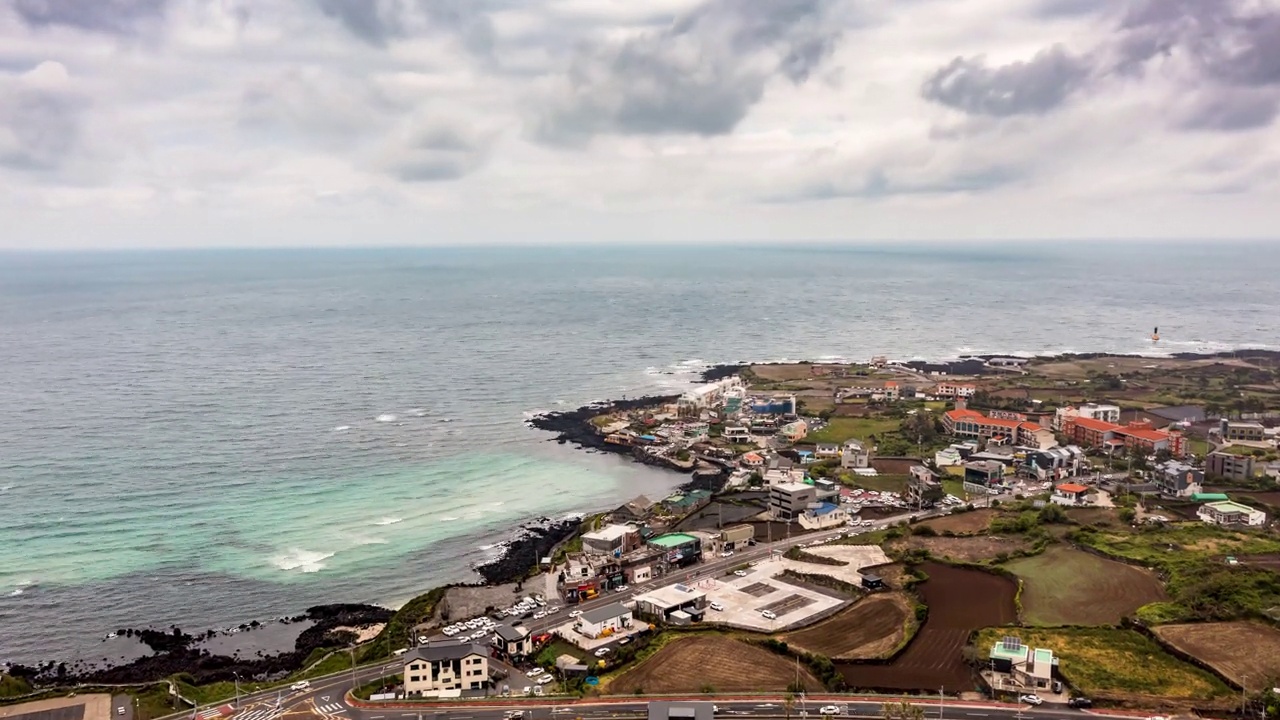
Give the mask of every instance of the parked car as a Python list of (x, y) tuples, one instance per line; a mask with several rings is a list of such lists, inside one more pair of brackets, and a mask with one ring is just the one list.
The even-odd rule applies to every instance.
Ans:
[(708, 604), (710, 608), (715, 611), (724, 611), (724, 606), (720, 603), (716, 601), (713, 601)]
[(539, 678), (535, 681), (540, 685), (545, 685), (554, 682), (554, 678), (550, 675), (544, 675)]
[(548, 614), (555, 614), (560, 612), (561, 608), (558, 606), (548, 606), (545, 612)]
[(617, 587), (614, 591), (621, 593), (629, 591), (629, 586), (624, 584)]
[(633, 639), (630, 637), (624, 637), (617, 643), (621, 646), (629, 644)]
[(838, 706), (832, 705), (828, 705), (820, 707), (819, 712), (822, 715), (836, 715), (840, 714), (840, 710)]
[(575, 618), (580, 616), (582, 615), (582, 611), (580, 610), (572, 610), (568, 615)]
[(730, 550), (727, 550), (720, 553), (720, 558), (728, 558), (733, 556), (734, 552)]
[(1092, 707), (1092, 700), (1086, 697), (1073, 697), (1068, 702), (1068, 706), (1075, 708), (1086, 709)]
[(124, 706), (121, 706), (117, 708), (117, 714), (120, 715), (124, 715), (126, 711)]
[(537, 667), (526, 672), (526, 676), (531, 678), (540, 675), (544, 672), (543, 668)]
[(1044, 701), (1036, 695), (1032, 694), (1029, 694), (1020, 696), (1019, 701), (1034, 706), (1040, 706)]
[(597, 657), (603, 658), (611, 652), (611, 649), (607, 647), (603, 647), (596, 650), (593, 654)]
[(776, 615), (773, 611), (769, 610), (762, 610), (761, 613), (762, 616), (767, 619), (772, 620), (776, 619)]
[(745, 570), (738, 569), (740, 570), (735, 570), (733, 573), (735, 576), (744, 577), (748, 574)]

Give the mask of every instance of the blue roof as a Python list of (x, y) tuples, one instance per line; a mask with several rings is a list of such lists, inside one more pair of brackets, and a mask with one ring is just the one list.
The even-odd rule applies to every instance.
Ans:
[(643, 435), (639, 437), (643, 440), (653, 441), (657, 440), (656, 436), (650, 435)]
[(805, 450), (801, 450), (796, 453), (800, 456), (809, 456), (813, 455), (813, 452)]
[(831, 503), (822, 503), (814, 512), (814, 514), (819, 516), (828, 514), (838, 509), (838, 507)]

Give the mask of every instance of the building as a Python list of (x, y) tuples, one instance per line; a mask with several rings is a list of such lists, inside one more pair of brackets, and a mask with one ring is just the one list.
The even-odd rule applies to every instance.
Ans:
[(882, 589), (886, 587), (883, 578), (874, 574), (860, 573), (861, 580), (861, 584), (864, 589), (869, 591)]
[(705, 409), (716, 407), (722, 403), (728, 390), (742, 387), (742, 380), (735, 375), (718, 381), (699, 385), (689, 390), (680, 397), (677, 402), (678, 411), (682, 414), (695, 414)]
[(1023, 464), (1019, 471), (1022, 475), (1044, 481), (1054, 481), (1079, 474), (1082, 468), (1088, 468), (1087, 459), (1082, 449), (1073, 445), (1067, 445), (1041, 450), (1026, 450), (1023, 457)]
[(732, 550), (752, 544), (754, 538), (755, 526), (748, 524), (740, 524), (723, 528), (720, 533), (720, 541), (723, 548), (727, 550)]
[(1082, 506), (1090, 504), (1087, 497), (1090, 490), (1086, 486), (1074, 483), (1063, 483), (1055, 487), (1050, 497), (1050, 502), (1061, 505), (1068, 506)]
[(731, 443), (738, 444), (750, 444), (754, 441), (749, 429), (741, 426), (731, 426), (724, 429), (722, 433), (723, 439)]
[(670, 533), (655, 537), (649, 540), (650, 547), (659, 549), (663, 554), (662, 558), (667, 564), (678, 567), (685, 567), (701, 560), (702, 550), (701, 540), (695, 536), (684, 533)]
[(909, 477), (906, 489), (905, 498), (908, 504), (914, 507), (932, 507), (945, 496), (941, 483), (933, 471), (922, 465), (913, 465), (909, 470)]
[(804, 471), (795, 467), (793, 462), (788, 457), (776, 456), (769, 460), (767, 468), (763, 476), (765, 483), (769, 485), (792, 482), (800, 482), (804, 477)]
[(1265, 428), (1260, 423), (1252, 422), (1235, 422), (1224, 419), (1220, 421), (1219, 432), (1223, 440), (1231, 441), (1262, 442), (1266, 439)]
[(862, 443), (855, 439), (845, 440), (841, 447), (841, 468), (846, 469), (865, 468), (869, 466), (870, 460), (869, 454)]
[(411, 649), (404, 656), (404, 689), (407, 697), (457, 696), (463, 691), (484, 690), (488, 681), (488, 654), (483, 645), (446, 640)]
[(778, 434), (789, 442), (794, 443), (804, 439), (807, 435), (808, 429), (807, 423), (803, 420), (796, 420), (785, 425), (779, 430)]
[(1123, 426), (1108, 422), (1084, 417), (1066, 417), (1063, 421), (1062, 432), (1073, 443), (1081, 446), (1111, 450), (1121, 448), (1152, 454), (1167, 449), (1174, 457), (1182, 457), (1185, 453), (1184, 437), (1181, 433), (1154, 429), (1149, 422), (1136, 422)]
[(1254, 458), (1252, 456), (1238, 455), (1227, 452), (1212, 452), (1206, 456), (1206, 466), (1205, 475), (1209, 477), (1237, 481), (1243, 481), (1251, 479), (1255, 472)]
[(581, 634), (593, 639), (610, 636), (628, 629), (632, 626), (633, 615), (631, 610), (620, 603), (613, 603), (602, 607), (586, 611), (576, 619), (574, 629)]
[(716, 707), (714, 703), (709, 701), (653, 701), (648, 703), (648, 720), (714, 720)]
[(637, 612), (643, 615), (653, 617), (665, 622), (673, 622), (678, 625), (691, 621), (702, 620), (707, 602), (705, 592), (679, 583), (673, 585), (663, 586), (634, 597)]
[(743, 454), (741, 458), (741, 465), (746, 468), (754, 470), (758, 470), (764, 467), (765, 461), (763, 456), (757, 452), (752, 451)]
[(1018, 637), (1008, 636), (996, 642), (989, 655), (989, 661), (994, 672), (1009, 674), (1016, 688), (1029, 689), (1046, 689), (1052, 687), (1053, 677), (1058, 661), (1051, 650), (1043, 649), (1033, 649), (1023, 644)]
[(999, 445), (1015, 444), (1040, 449), (1052, 447), (1057, 444), (1054, 434), (1036, 423), (1024, 420), (990, 417), (978, 411), (962, 408), (943, 413), (942, 421), (945, 431), (954, 436), (974, 438), (986, 441), (990, 444)]
[(1197, 515), (1204, 522), (1221, 525), (1263, 526), (1266, 522), (1266, 514), (1260, 510), (1228, 500), (1207, 503), (1199, 508)]
[(849, 521), (849, 515), (845, 510), (836, 504), (828, 502), (820, 502), (805, 509), (797, 518), (801, 527), (810, 530), (826, 529), (843, 525)]
[(991, 488), (1003, 486), (1004, 465), (998, 461), (990, 460), (978, 460), (964, 463), (964, 482), (966, 491), (973, 492), (983, 492)]
[(829, 459), (841, 456), (841, 449), (839, 445), (835, 443), (817, 443), (815, 450), (815, 456), (819, 459)]
[(962, 443), (955, 443), (946, 448), (935, 453), (935, 464), (940, 467), (954, 466), (961, 465), (964, 461), (968, 460), (970, 455), (978, 451), (978, 443), (969, 441)]
[(612, 515), (615, 520), (619, 520), (625, 522), (640, 522), (648, 518), (652, 511), (654, 503), (645, 496), (640, 495), (613, 511)]
[(500, 654), (512, 661), (516, 661), (530, 654), (533, 649), (533, 643), (528, 629), (520, 624), (509, 625), (501, 624), (495, 628), (492, 643)]
[(793, 416), (797, 415), (797, 403), (794, 395), (770, 398), (753, 401), (750, 407), (753, 414), (760, 415)]
[(976, 386), (971, 384), (942, 382), (935, 387), (933, 394), (937, 397), (942, 398), (971, 398), (976, 392)]
[(1156, 466), (1152, 474), (1154, 482), (1161, 494), (1176, 497), (1190, 497), (1202, 491), (1205, 476), (1203, 472), (1192, 466), (1177, 460), (1170, 460)]
[(582, 534), (582, 540), (583, 552), (598, 555), (614, 555), (618, 556), (640, 547), (641, 543), (639, 529), (635, 526), (619, 524), (613, 524), (599, 530)]
[(1121, 409), (1117, 406), (1106, 404), (1088, 403), (1077, 407), (1071, 406), (1060, 408), (1055, 412), (1054, 423), (1055, 429), (1061, 429), (1065, 421), (1069, 418), (1085, 418), (1115, 424), (1120, 422)]
[(814, 486), (803, 483), (793, 482), (786, 482), (769, 486), (769, 510), (775, 519), (791, 521), (808, 509), (809, 505), (817, 501), (817, 490)]

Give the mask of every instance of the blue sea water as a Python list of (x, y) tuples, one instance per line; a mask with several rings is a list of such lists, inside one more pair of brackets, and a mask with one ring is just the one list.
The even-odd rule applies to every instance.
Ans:
[[(1266, 244), (1008, 243), (987, 245), (194, 251), (0, 255), (0, 660), (91, 659), (102, 634), (121, 626), (169, 625), (197, 630), (297, 612), (311, 604), (340, 601), (400, 602), (438, 583), (474, 578), (470, 568), (524, 520), (609, 506), (641, 493), (661, 496), (680, 476), (558, 446), (523, 423), (534, 412), (575, 407), (591, 400), (679, 390), (708, 362), (793, 359), (940, 358), (966, 353), (1208, 352), (1240, 347), (1280, 347), (1280, 252)], [(1157, 324), (1163, 339), (1154, 349), (1147, 336)]]

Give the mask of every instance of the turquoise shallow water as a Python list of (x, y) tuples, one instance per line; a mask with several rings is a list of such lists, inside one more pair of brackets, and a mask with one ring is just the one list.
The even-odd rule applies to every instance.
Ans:
[(963, 352), (1151, 351), (1150, 326), (1161, 325), (1161, 353), (1277, 345), (1280, 255), (1269, 246), (1046, 245), (771, 248), (281, 251), (0, 255), (0, 655), (0, 659), (78, 658), (115, 627), (174, 623), (196, 630), (289, 613), (322, 601), (398, 602), (436, 583), (473, 578), (470, 568), (521, 520), (609, 506), (640, 493), (661, 494), (680, 477), (561, 447), (523, 424), (529, 414), (603, 398), (679, 390), (704, 362), (788, 358), (944, 357)]

